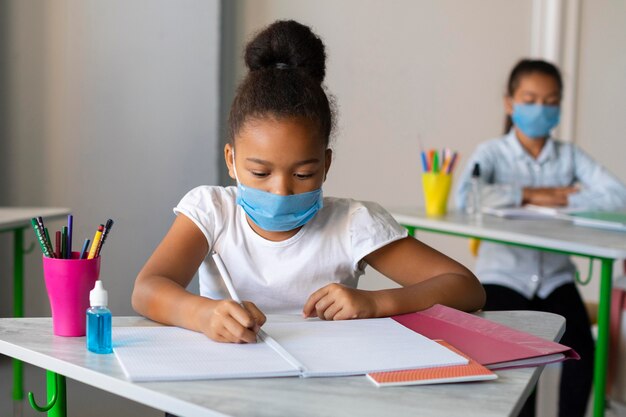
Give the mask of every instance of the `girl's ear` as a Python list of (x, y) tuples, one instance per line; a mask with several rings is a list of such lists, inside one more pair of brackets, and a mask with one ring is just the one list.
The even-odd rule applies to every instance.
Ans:
[(325, 166), (324, 181), (326, 180), (327, 174), (329, 170), (330, 166), (332, 162), (332, 150), (330, 149), (326, 149), (325, 154)]
[(236, 179), (233, 168), (233, 162), (234, 150), (231, 144), (227, 143), (224, 148), (224, 156), (228, 171), (229, 175), (232, 179)]
[(513, 97), (507, 95), (505, 96), (504, 97), (504, 106), (506, 114), (510, 116), (513, 114)]

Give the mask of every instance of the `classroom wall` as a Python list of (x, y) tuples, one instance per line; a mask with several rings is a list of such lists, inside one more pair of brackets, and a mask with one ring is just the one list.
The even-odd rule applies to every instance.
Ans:
[[(108, 281), (111, 306), (117, 314), (131, 314), (130, 293), (134, 277), (174, 219), (172, 208), (187, 191), (198, 184), (217, 183), (218, 99), (219, 1), (187, 1), (183, 8), (168, 1), (105, 2), (76, 0), (45, 2), (20, 0), (9, 3), (12, 39), (5, 56), (10, 56), (8, 77), (10, 110), (8, 144), (9, 151), (1, 156), (10, 169), (3, 183), (8, 189), (7, 205), (69, 206), (75, 216), (75, 246), (85, 238), (92, 237), (96, 227), (110, 217), (116, 221), (103, 252), (102, 278)], [(38, 303), (26, 303), (27, 314), (40, 314), (45, 312)], [(37, 268), (31, 276), (39, 276)]]
[[(507, 2), (488, 0), (478, 2), (438, 1), (365, 1), (355, 0), (310, 2), (303, 0), (238, 0), (234, 7), (236, 61), (232, 64), (239, 80), (244, 73), (242, 55), (245, 42), (256, 31), (277, 19), (295, 19), (311, 26), (326, 43), (328, 59), (326, 84), (338, 103), (339, 122), (334, 145), (334, 161), (324, 188), (325, 194), (377, 201), (387, 207), (423, 205), (420, 177), (418, 134), (426, 147), (450, 147), (461, 152), (461, 167), (478, 142), (499, 135), (503, 128), (502, 97), (507, 74), (514, 62), (530, 50), (531, 2)], [(423, 233), (419, 238), (468, 265), (473, 265), (466, 241)], [(360, 284), (365, 288), (380, 288), (393, 284), (370, 270)]]
[[(626, 37), (626, 2), (618, 2), (610, 0), (582, 1), (580, 29), (580, 47), (576, 128), (576, 143), (626, 183), (626, 142), (625, 138), (626, 126), (624, 92), (626, 88), (626, 55), (623, 41)], [(597, 261), (594, 266), (593, 281), (582, 289), (584, 297), (590, 300), (597, 300), (599, 296), (599, 278), (600, 267)], [(588, 261), (576, 260), (582, 276), (587, 276)], [(616, 275), (621, 275), (625, 272), (622, 262), (617, 262), (614, 269)]]
[[(171, 209), (187, 191), (198, 184), (218, 184), (218, 134), (220, 22), (219, 1), (193, 0), (174, 2), (166, 0), (103, 1), (87, 0), (3, 0), (0, 4), (0, 165), (0, 204), (19, 206), (69, 206), (75, 216), (75, 247), (86, 237), (92, 237), (98, 224), (112, 218), (115, 224), (102, 253), (101, 276), (109, 293), (110, 308), (115, 315), (133, 315), (130, 297), (135, 276), (175, 218)], [(100, 415), (92, 406), (102, 405), (105, 415), (163, 415), (85, 386), (74, 386), (68, 390), (70, 415)], [(41, 272), (41, 252), (37, 249), (27, 257), (25, 313), (28, 317), (50, 315)], [(11, 315), (9, 266), (3, 261), (10, 258), (10, 242), (3, 233), (1, 316)], [(0, 415), (10, 415), (9, 386), (0, 383)], [(27, 388), (43, 393), (44, 374), (25, 380)], [(2, 366), (2, 380), (10, 381), (10, 367)], [(25, 416), (37, 415), (25, 404)], [(56, 229), (61, 222), (49, 224)]]

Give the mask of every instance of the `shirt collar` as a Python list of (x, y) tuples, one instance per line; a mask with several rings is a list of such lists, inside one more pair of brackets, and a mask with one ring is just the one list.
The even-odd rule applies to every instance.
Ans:
[(554, 141), (551, 137), (548, 137), (544, 146), (539, 156), (536, 160), (524, 149), (519, 141), (516, 136), (514, 128), (512, 128), (505, 137), (505, 141), (509, 146), (512, 150), (516, 158), (528, 158), (534, 161), (541, 163), (547, 161), (556, 157), (556, 149)]

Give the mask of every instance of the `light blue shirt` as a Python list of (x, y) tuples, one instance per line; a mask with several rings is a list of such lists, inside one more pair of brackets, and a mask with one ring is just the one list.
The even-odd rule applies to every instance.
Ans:
[[(464, 210), (471, 185), (471, 175), (474, 164), (479, 162), (481, 174), (481, 204), (488, 207), (521, 206), (523, 187), (561, 187), (577, 185), (581, 191), (568, 196), (568, 207), (595, 210), (618, 210), (626, 207), (626, 186), (608, 171), (575, 145), (550, 138), (546, 142), (539, 156), (535, 160), (522, 146), (512, 130), (506, 135), (480, 144), (468, 162), (459, 180), (455, 198), (458, 209)], [(536, 295), (544, 299), (557, 287), (573, 280), (575, 268), (568, 256), (506, 245), (483, 242), (480, 247), (475, 272), (482, 283), (503, 285), (518, 291), (529, 299)]]

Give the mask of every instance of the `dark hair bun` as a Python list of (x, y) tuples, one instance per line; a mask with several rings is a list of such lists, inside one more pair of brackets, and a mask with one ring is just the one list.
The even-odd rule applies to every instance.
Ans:
[(320, 38), (315, 35), (309, 27), (292, 20), (287, 21), (277, 21), (267, 27), (260, 32), (248, 43), (245, 53), (245, 62), (250, 71), (268, 68), (274, 68), (282, 70), (298, 68), (304, 71), (320, 83), (325, 79), (325, 61), (326, 57), (324, 45)]

